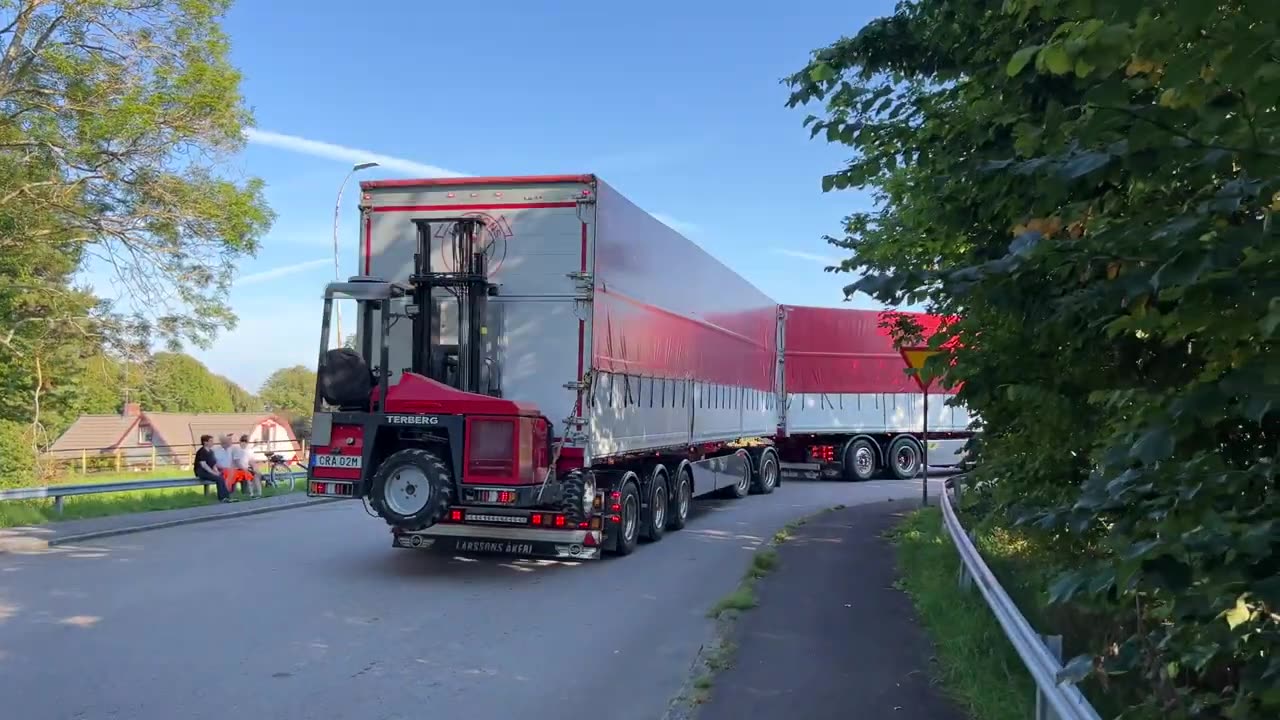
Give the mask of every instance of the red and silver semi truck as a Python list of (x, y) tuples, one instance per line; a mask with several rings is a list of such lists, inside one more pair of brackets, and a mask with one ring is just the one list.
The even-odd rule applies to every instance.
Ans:
[[(361, 275), (326, 287), (307, 494), (363, 499), (391, 526), (394, 546), (586, 559), (632, 552), (641, 539), (655, 541), (685, 525), (694, 496), (716, 493), (736, 498), (775, 491), (782, 479), (780, 450), (796, 463), (824, 468), (852, 453), (856, 465), (865, 453), (861, 440), (871, 437), (881, 465), (910, 434), (910, 399), (896, 397), (907, 382), (900, 357), (895, 380), (883, 386), (837, 383), (805, 366), (806, 340), (821, 330), (805, 309), (781, 307), (754, 286), (593, 175), (369, 181), (361, 184)], [(329, 349), (332, 303), (344, 299), (358, 303), (356, 348)], [(842, 408), (863, 403), (895, 403), (876, 423)], [(854, 432), (837, 433), (833, 424), (846, 421)], [(830, 401), (842, 412), (825, 412)]]
[[(778, 338), (781, 366), (779, 377), (780, 430), (776, 442), (785, 476), (866, 480), (881, 474), (903, 479), (919, 476), (924, 460), (925, 398), (914, 378), (905, 374), (905, 362), (886, 328), (881, 326), (882, 311), (794, 306), (780, 306)], [(928, 462), (931, 467), (960, 465), (965, 444), (971, 436), (971, 417), (965, 408), (948, 404), (955, 391), (934, 383), (928, 395)], [(914, 317), (926, 338), (938, 331), (940, 317), (917, 313), (896, 313)]]
[[(748, 282), (593, 175), (369, 181), (361, 185), (361, 275), (326, 287), (308, 494), (365, 499), (392, 528), (394, 546), (582, 558), (631, 553), (640, 539), (656, 540), (686, 524), (692, 497), (716, 492), (734, 497), (773, 492), (781, 479), (778, 452), (767, 442), (779, 425), (775, 388), (777, 305)], [(356, 349), (328, 349), (330, 308), (340, 298), (357, 301), (359, 318)]]

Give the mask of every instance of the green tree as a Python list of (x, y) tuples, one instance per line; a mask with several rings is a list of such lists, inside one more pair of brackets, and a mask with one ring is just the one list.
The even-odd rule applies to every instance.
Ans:
[(154, 411), (190, 413), (230, 413), (236, 410), (227, 385), (223, 379), (212, 373), (199, 361), (185, 354), (162, 352), (155, 355), (148, 364), (145, 382), (140, 395), (143, 408)]
[(293, 417), (309, 417), (313, 408), (316, 373), (302, 365), (277, 370), (264, 382), (259, 394), (262, 399), (273, 411), (286, 413)]
[[(92, 269), (107, 273), (120, 303), (88, 313), (74, 303), (59, 312), (6, 316), (5, 323), (72, 324), (121, 337), (207, 343), (214, 333), (235, 321), (224, 301), (236, 259), (255, 250), (272, 217), (264, 202), (260, 180), (235, 180), (218, 174), (218, 162), (243, 146), (243, 130), (252, 121), (239, 92), (239, 73), (227, 62), (229, 43), (219, 24), (230, 0), (155, 0), (144, 2), (10, 0), (0, 5), (0, 225), (0, 254), (28, 252), (32, 246), (51, 246), (76, 270), (92, 260)], [(66, 290), (61, 278), (51, 274), (28, 283), (29, 291), (45, 295), (47, 304)]]
[(261, 398), (272, 411), (281, 415), (288, 421), (297, 437), (306, 437), (310, 435), (316, 377), (315, 372), (303, 366), (299, 365), (275, 371), (264, 383), (260, 391)]
[(262, 400), (249, 392), (230, 379), (222, 376), (216, 376), (224, 385), (230, 398), (234, 412), (242, 413), (255, 412), (260, 412), (264, 406)]
[(1280, 207), (1280, 18), (1267, 1), (918, 0), (816, 54), (809, 65), (790, 79), (792, 106), (821, 100), (824, 115), (806, 120), (815, 135), (854, 148), (853, 161), (823, 179), (823, 189), (871, 188), (879, 207), (847, 217), (843, 235), (827, 239), (853, 255), (839, 269), (867, 273), (848, 287), (890, 303), (925, 302), (932, 311), (961, 317), (949, 328), (962, 339), (951, 374), (964, 382), (959, 397), (983, 419), (979, 475), (995, 481), (995, 512), (1049, 533), (1073, 565), (1048, 588), (1055, 602), (1090, 605), (1115, 619), (1071, 670), (1080, 676), (1103, 672), (1137, 717), (1262, 719), (1280, 715), (1280, 507), (1274, 462), (1280, 442), (1280, 246), (1274, 215)]

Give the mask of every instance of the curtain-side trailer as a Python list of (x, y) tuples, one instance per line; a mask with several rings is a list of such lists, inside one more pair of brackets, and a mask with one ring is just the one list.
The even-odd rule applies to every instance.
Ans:
[[(736, 497), (773, 492), (781, 480), (778, 454), (771, 444), (779, 423), (776, 383), (777, 305), (750, 283), (593, 175), (365, 181), (361, 187), (360, 276), (326, 287), (308, 494), (363, 499), (392, 527), (393, 545), (585, 558), (632, 551), (640, 539), (656, 540), (686, 524), (692, 497), (714, 492)], [(329, 349), (331, 305), (342, 298), (359, 303), (356, 349)]]
[[(914, 379), (905, 374), (906, 365), (887, 330), (879, 325), (883, 311), (783, 305), (779, 307), (777, 335), (781, 361), (778, 377), (781, 423), (777, 444), (786, 475), (866, 480), (885, 472), (901, 480), (919, 475), (923, 457), (924, 397)], [(963, 449), (970, 436), (970, 415), (963, 406), (952, 407), (948, 402), (955, 392), (936, 386), (929, 392), (928, 415), (929, 465), (954, 466), (961, 462)], [(902, 313), (913, 316), (928, 337), (938, 329), (939, 317), (920, 313)]]

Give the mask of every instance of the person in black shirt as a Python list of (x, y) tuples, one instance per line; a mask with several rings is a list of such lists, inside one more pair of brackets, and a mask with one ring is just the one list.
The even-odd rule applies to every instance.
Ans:
[(193, 470), (196, 478), (215, 483), (219, 502), (230, 503), (230, 494), (226, 487), (221, 474), (216, 467), (216, 462), (212, 448), (212, 436), (207, 434), (200, 437), (201, 446), (195, 455)]

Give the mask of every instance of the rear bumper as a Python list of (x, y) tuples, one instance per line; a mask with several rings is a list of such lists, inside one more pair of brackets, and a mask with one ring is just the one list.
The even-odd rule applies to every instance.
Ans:
[(402, 548), (431, 549), (457, 553), (483, 553), (581, 560), (599, 558), (604, 540), (602, 530), (567, 530), (496, 527), (452, 523), (435, 525), (420, 531), (392, 530), (393, 546)]

